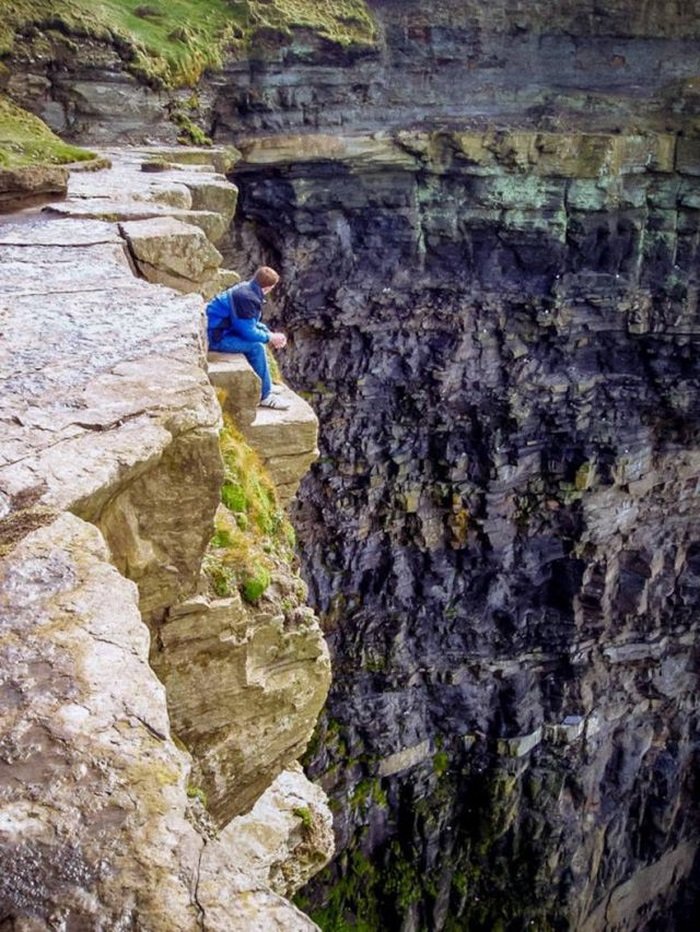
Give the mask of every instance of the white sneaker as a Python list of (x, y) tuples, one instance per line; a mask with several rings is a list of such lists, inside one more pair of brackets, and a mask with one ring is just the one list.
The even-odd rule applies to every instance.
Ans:
[(288, 402), (285, 401), (277, 395), (276, 395), (271, 392), (259, 402), (259, 406), (279, 410), (288, 410), (290, 406)]
[(271, 393), (275, 394), (279, 394), (283, 392), (285, 387), (281, 384), (273, 383), (271, 389)]

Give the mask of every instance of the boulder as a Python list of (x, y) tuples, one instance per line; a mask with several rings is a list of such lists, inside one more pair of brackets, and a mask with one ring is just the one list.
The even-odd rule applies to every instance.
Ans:
[(36, 165), (19, 168), (9, 169), (0, 169), (0, 212), (5, 212), (47, 201), (65, 197), (68, 183), (68, 168), (56, 165)]

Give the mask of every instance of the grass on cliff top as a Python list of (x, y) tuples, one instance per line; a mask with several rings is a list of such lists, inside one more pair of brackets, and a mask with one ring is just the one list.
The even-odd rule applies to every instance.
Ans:
[(213, 594), (221, 598), (231, 595), (237, 588), (246, 601), (255, 603), (269, 586), (278, 560), (290, 563), (293, 556), (294, 532), (278, 503), (276, 491), (259, 458), (226, 415), (220, 441), (225, 471), (221, 494), (222, 505), (217, 513), (215, 533), (204, 561), (203, 568)]
[(18, 107), (4, 96), (0, 95), (0, 168), (19, 168), (37, 164), (63, 164), (95, 158), (94, 153), (65, 143), (57, 136), (37, 117)]
[(97, 4), (86, 0), (0, 0), (0, 56), (10, 53), (17, 35), (54, 30), (76, 41), (88, 37), (113, 42), (132, 73), (152, 83), (168, 86), (190, 86), (196, 84), (206, 69), (220, 69), (226, 50), (255, 48), (256, 41), (270, 33), (288, 36), (295, 27), (310, 28), (325, 38), (344, 46), (371, 43), (375, 36), (375, 27), (364, 0), (177, 0), (103, 0)]

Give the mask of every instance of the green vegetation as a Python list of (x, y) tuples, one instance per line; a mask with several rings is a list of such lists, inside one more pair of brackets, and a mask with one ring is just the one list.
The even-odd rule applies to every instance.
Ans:
[(294, 531), (279, 507), (275, 489), (256, 454), (233, 425), (229, 418), (225, 416), (220, 442), (224, 463), (224, 480), (221, 492), (222, 506), (217, 513), (215, 532), (203, 563), (203, 569), (213, 594), (221, 598), (230, 596), (237, 588), (247, 602), (256, 603), (269, 587), (277, 561), (288, 563), (293, 557)]
[(438, 779), (446, 774), (449, 768), (450, 762), (450, 756), (446, 751), (438, 750), (433, 757), (433, 770)]
[(294, 816), (295, 816), (301, 820), (303, 829), (306, 831), (310, 831), (313, 824), (313, 817), (311, 811), (308, 807), (297, 807), (292, 810)]
[(376, 28), (363, 0), (326, 0), (321, 4), (314, 0), (147, 0), (104, 0), (96, 5), (89, 0), (15, 0), (10, 4), (4, 4), (0, 28), (0, 57), (10, 54), (19, 33), (47, 45), (53, 40), (68, 43), (90, 38), (111, 43), (117, 50), (129, 70), (147, 82), (161, 86), (192, 86), (199, 80), (206, 69), (219, 69), (228, 50), (244, 50), (270, 38), (287, 39), (294, 28), (311, 29), (325, 39), (344, 46), (372, 43)]
[(386, 793), (382, 788), (380, 778), (361, 780), (355, 788), (350, 799), (350, 805), (354, 810), (364, 809), (371, 805), (386, 809), (388, 808), (388, 799)]
[(205, 791), (201, 788), (195, 785), (189, 784), (186, 789), (186, 794), (189, 799), (194, 799), (200, 802), (205, 809), (207, 806), (207, 796)]
[[(326, 932), (375, 932), (382, 927), (378, 907), (378, 885), (380, 878), (380, 873), (371, 861), (359, 850), (342, 856), (345, 868), (343, 874), (335, 884), (330, 892), (327, 905), (318, 910), (314, 910), (309, 902), (301, 894), (294, 899), (297, 906), (305, 912)], [(330, 878), (330, 872), (328, 868), (318, 876), (321, 880)]]
[(94, 159), (94, 153), (65, 143), (57, 136), (37, 117), (18, 107), (4, 96), (0, 95), (0, 168), (19, 168), (36, 164), (63, 164)]

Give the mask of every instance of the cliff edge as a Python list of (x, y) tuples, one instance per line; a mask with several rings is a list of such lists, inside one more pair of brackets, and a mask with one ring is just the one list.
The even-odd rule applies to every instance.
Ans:
[[(294, 761), (305, 747), (330, 684), (328, 653), (315, 616), (304, 604), (305, 589), (280, 546), (272, 552), (273, 568), (262, 590), (251, 591), (233, 574), (224, 598), (213, 591), (205, 557), (222, 554), (214, 527), (232, 448), (246, 446), (238, 435), (223, 452), (222, 411), (207, 374), (202, 331), (203, 297), (237, 276), (221, 270), (216, 246), (235, 210), (236, 190), (220, 172), (230, 165), (231, 152), (189, 153), (190, 167), (168, 160), (177, 153), (110, 152), (113, 169), (71, 176), (67, 198), (43, 210), (14, 214), (0, 228), (2, 303), (0, 510), (0, 582), (3, 715), (0, 846), (4, 866), (0, 888), (3, 917), (50, 929), (58, 922), (93, 928), (204, 929), (304, 929), (316, 927), (279, 894), (291, 895), (332, 853), (330, 818), (323, 793), (308, 782)], [(277, 832), (261, 850), (238, 840), (267, 831), (273, 822)], [(284, 519), (273, 489), (267, 492), (270, 513), (280, 527)], [(228, 378), (227, 395), (236, 394), (236, 379)], [(230, 513), (243, 524), (245, 505)], [(287, 492), (302, 473), (286, 477)]]

